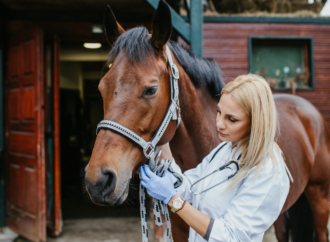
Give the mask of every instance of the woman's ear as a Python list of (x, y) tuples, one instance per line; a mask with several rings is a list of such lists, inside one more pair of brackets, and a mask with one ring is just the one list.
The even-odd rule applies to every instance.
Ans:
[(125, 31), (116, 20), (116, 19), (109, 5), (105, 9), (103, 21), (105, 33), (109, 44), (112, 45), (122, 33), (126, 32)]
[(163, 47), (167, 42), (170, 38), (172, 29), (171, 17), (171, 13), (169, 8), (167, 4), (162, 0), (160, 0), (159, 3), (158, 7), (153, 17), (152, 25), (152, 29), (153, 31), (151, 40), (154, 46), (157, 50), (162, 50)]

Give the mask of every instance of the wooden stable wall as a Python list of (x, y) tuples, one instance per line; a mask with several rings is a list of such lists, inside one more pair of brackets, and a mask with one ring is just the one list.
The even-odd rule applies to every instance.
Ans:
[(237, 75), (248, 73), (249, 69), (248, 56), (248, 42), (249, 36), (304, 36), (313, 37), (314, 41), (314, 91), (297, 91), (296, 95), (303, 97), (313, 103), (323, 115), (330, 128), (330, 25), (322, 24), (289, 24), (267, 23), (205, 23), (203, 37), (203, 56), (209, 58), (213, 58), (220, 66), (224, 74), (226, 82), (233, 80)]

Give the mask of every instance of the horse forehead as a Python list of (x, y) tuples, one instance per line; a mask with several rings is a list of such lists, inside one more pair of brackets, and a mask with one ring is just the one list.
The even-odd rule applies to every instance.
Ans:
[(118, 69), (114, 75), (110, 75), (107, 81), (109, 84), (108, 86), (111, 88), (117, 89), (119, 90), (126, 86), (147, 86), (150, 81), (152, 81), (159, 80), (162, 75), (163, 75), (163, 71), (153, 65), (149, 65), (145, 64), (147, 65), (132, 65), (128, 68), (123, 68), (120, 66), (115, 67)]
[(152, 55), (154, 54), (149, 55), (141, 56), (139, 61), (129, 60), (132, 58), (129, 58), (125, 52), (120, 52), (116, 58), (115, 59), (113, 64), (118, 67), (119, 67), (119, 71), (121, 71), (125, 73), (125, 71), (130, 70), (137, 74), (142, 76), (147, 75), (150, 73), (155, 74), (157, 73), (159, 75), (166, 70), (166, 62), (164, 56), (160, 55)]
[(120, 86), (130, 85), (131, 87), (135, 85), (147, 84), (149, 80), (153, 80), (158, 78), (162, 76), (167, 70), (167, 66), (166, 61), (162, 58), (156, 56), (147, 58), (142, 61), (133, 63), (131, 62), (124, 52), (120, 52), (107, 73), (100, 82), (99, 89), (102, 89), (108, 91), (116, 89)]
[(156, 59), (148, 59), (150, 60), (145, 60), (138, 63), (125, 63), (125, 68), (120, 68), (120, 75), (123, 80), (126, 79), (131, 80), (130, 76), (131, 77), (135, 77), (133, 78), (137, 81), (144, 80), (153, 77), (160, 77), (164, 72), (166, 67), (165, 66), (162, 62)]

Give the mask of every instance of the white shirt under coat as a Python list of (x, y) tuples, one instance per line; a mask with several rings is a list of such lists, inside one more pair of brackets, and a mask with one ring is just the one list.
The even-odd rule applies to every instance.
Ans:
[[(255, 168), (234, 188), (225, 192), (230, 180), (206, 192), (199, 195), (194, 195), (189, 192), (191, 186), (194, 182), (212, 172), (232, 159), (236, 148), (233, 149), (231, 141), (227, 143), (210, 162), (211, 158), (223, 143), (218, 146), (207, 156), (203, 160), (196, 168), (188, 170), (183, 174), (183, 184), (177, 190), (180, 196), (201, 212), (215, 219), (209, 238), (209, 242), (262, 242), (265, 231), (272, 225), (279, 215), (281, 211), (289, 191), (290, 183), (284, 167), (284, 162), (280, 154), (276, 153), (278, 165), (274, 172), (271, 158), (267, 159), (258, 176), (254, 180), (255, 172)], [(226, 168), (224, 171), (218, 172), (196, 184), (193, 189), (196, 192), (200, 192), (225, 179), (234, 171)], [(190, 227), (189, 238), (189, 242), (199, 242), (206, 240)], [(182, 174), (180, 167), (173, 161), (172, 166), (177, 173)], [(235, 153), (235, 160), (240, 155), (240, 151)]]

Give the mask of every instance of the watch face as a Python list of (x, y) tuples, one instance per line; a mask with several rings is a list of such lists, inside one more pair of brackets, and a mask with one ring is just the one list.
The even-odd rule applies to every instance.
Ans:
[(180, 200), (174, 200), (173, 203), (173, 207), (177, 209), (178, 209), (182, 206), (183, 202)]

